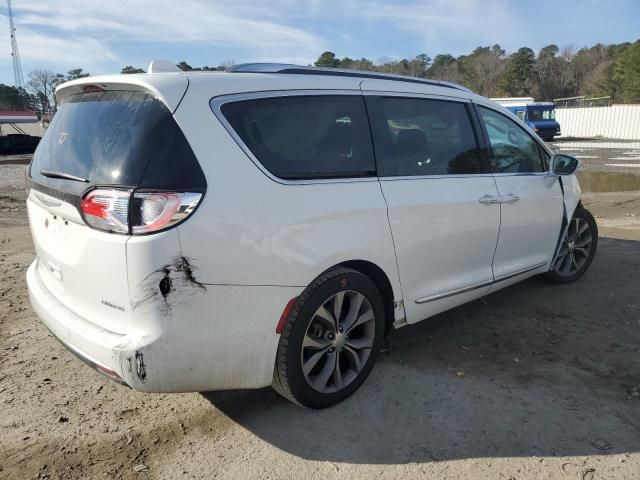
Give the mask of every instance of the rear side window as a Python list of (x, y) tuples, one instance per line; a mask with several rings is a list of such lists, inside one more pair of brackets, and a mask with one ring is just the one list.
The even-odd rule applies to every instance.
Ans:
[(514, 121), (501, 114), (483, 107), (479, 107), (479, 112), (487, 132), (489, 141), (491, 147), (490, 166), (493, 173), (533, 173), (545, 171), (547, 167), (548, 158), (536, 140)]
[(374, 142), (378, 159), (378, 168), (380, 176), (408, 176), (470, 174), (481, 173), (482, 169), (475, 134), (466, 107), (463, 103), (437, 100), (393, 97), (382, 97), (372, 100), (378, 106), (371, 109), (377, 113), (373, 122)]
[[(204, 175), (187, 141), (168, 108), (158, 99), (143, 92), (125, 91), (100, 91), (71, 96), (62, 102), (34, 155), (30, 171), (35, 182), (63, 191), (77, 194), (83, 192), (89, 185), (102, 185), (189, 190), (194, 191), (204, 190), (206, 183)], [(84, 182), (45, 176), (42, 172), (61, 173), (88, 180)]]
[(271, 174), (284, 179), (306, 179), (375, 176), (375, 165), (364, 101), (361, 96), (333, 95), (312, 96), (292, 96), (249, 100), (226, 103), (221, 108), (222, 113), (237, 134), (254, 155)]

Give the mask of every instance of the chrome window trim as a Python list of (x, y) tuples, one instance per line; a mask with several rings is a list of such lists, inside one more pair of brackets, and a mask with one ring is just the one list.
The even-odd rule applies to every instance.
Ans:
[(442, 179), (467, 178), (490, 177), (510, 177), (514, 176), (525, 177), (545, 177), (549, 174), (546, 172), (531, 172), (529, 173), (505, 173), (495, 174), (489, 173), (467, 174), (441, 174), (437, 175), (401, 176), (385, 176), (377, 177), (382, 181), (411, 180)]
[(397, 91), (375, 90), (362, 90), (362, 94), (365, 96), (392, 97), (423, 99), (429, 99), (447, 101), (455, 101), (468, 104), (472, 103), (471, 98), (467, 98), (463, 96), (447, 95), (439, 93), (431, 93), (413, 92)]
[[(274, 182), (285, 185), (300, 185), (346, 183), (384, 181), (439, 179), (455, 178), (525, 176), (546, 176), (548, 172), (481, 173), (475, 174), (453, 174), (409, 176), (396, 176), (346, 177), (322, 179), (310, 179), (290, 180), (279, 178), (268, 171), (245, 144), (226, 119), (220, 110), (225, 103), (248, 100), (293, 96), (343, 95), (366, 96), (390, 96), (404, 98), (429, 99), (448, 101), (470, 104), (474, 103), (472, 99), (458, 96), (425, 93), (371, 90), (364, 91), (353, 89), (301, 89), (299, 90), (274, 90), (221, 95), (211, 98), (209, 102), (211, 110), (235, 142), (260, 171)], [(508, 118), (504, 113), (483, 104), (475, 103), (475, 105), (486, 107)], [(550, 156), (549, 148), (542, 144)]]
[(210, 107), (216, 117), (220, 122), (236, 143), (258, 169), (267, 177), (277, 183), (284, 185), (334, 184), (339, 183), (374, 182), (378, 182), (378, 176), (362, 177), (345, 177), (321, 179), (307, 179), (293, 180), (283, 179), (272, 174), (255, 156), (229, 123), (221, 111), (222, 106), (227, 103), (259, 99), (298, 96), (341, 95), (346, 95), (362, 97), (362, 92), (358, 89), (323, 90), (311, 89), (301, 89), (299, 90), (275, 90), (222, 95), (211, 98), (209, 102)]
[(419, 298), (415, 300), (415, 304), (422, 304), (446, 298), (468, 292), (485, 287), (519, 276), (546, 266), (549, 262), (540, 262), (540, 263), (527, 267), (523, 268), (511, 273), (497, 277), (492, 280), (482, 282), (451, 290)]

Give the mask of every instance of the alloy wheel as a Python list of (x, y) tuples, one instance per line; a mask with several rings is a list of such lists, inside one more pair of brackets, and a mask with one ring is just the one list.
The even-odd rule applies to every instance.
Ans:
[(357, 378), (367, 361), (374, 343), (376, 326), (374, 311), (369, 300), (361, 293), (349, 290), (336, 293), (327, 299), (315, 312), (306, 330), (301, 351), (302, 368), (305, 379), (314, 390), (323, 393), (333, 393), (344, 388)]
[(564, 277), (568, 277), (573, 275), (584, 267), (589, 257), (593, 241), (591, 229), (588, 222), (584, 218), (574, 217), (571, 221), (567, 228), (559, 251), (553, 269), (556, 273)]

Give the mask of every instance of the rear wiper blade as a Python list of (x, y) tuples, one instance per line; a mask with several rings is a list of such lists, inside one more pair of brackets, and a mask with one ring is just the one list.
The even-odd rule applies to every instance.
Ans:
[(70, 174), (46, 169), (41, 169), (40, 174), (46, 177), (51, 178), (65, 179), (75, 181), (87, 183), (90, 181), (87, 179)]

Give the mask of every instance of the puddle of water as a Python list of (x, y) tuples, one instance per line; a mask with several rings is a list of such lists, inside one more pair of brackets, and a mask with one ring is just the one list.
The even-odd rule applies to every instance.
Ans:
[(595, 193), (602, 192), (640, 191), (640, 175), (608, 173), (599, 172), (579, 171), (577, 174), (582, 191)]

